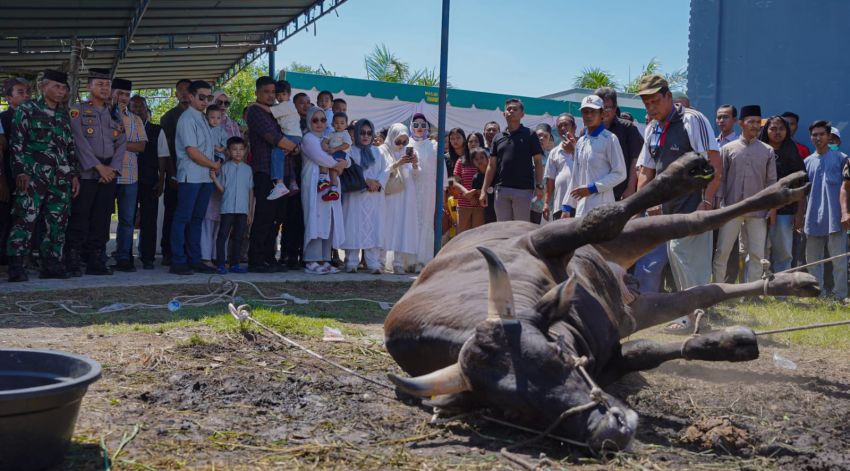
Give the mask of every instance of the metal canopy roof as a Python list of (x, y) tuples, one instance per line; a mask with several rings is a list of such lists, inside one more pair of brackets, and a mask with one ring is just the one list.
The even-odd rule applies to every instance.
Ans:
[(179, 78), (202, 79), (211, 82), (224, 82), (251, 62), (346, 1), (346, 0), (33, 0), (14, 1), (0, 0), (4, 4), (0, 13), (0, 75), (33, 74), (45, 68), (64, 69), (70, 61), (75, 43), (80, 51), (81, 61), (80, 78), (84, 86), (88, 68), (111, 68), (116, 76), (132, 80), (135, 88), (171, 88)]

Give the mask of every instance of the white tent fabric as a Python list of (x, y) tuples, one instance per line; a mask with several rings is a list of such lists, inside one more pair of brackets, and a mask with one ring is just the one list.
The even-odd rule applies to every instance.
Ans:
[[(423, 113), (434, 126), (438, 121), (438, 105), (427, 103), (423, 100), (417, 103), (402, 101), (395, 99), (390, 100), (365, 96), (349, 96), (343, 92), (334, 92), (334, 98), (341, 98), (346, 100), (349, 120), (367, 118), (373, 122), (378, 129), (390, 126), (395, 123), (408, 123), (414, 113)], [(458, 126), (468, 132), (483, 132), (484, 124), (490, 121), (496, 121), (504, 129), (506, 124), (501, 110), (482, 110), (474, 108), (456, 108), (449, 103), (447, 107), (447, 130)], [(523, 120), (524, 125), (531, 128), (540, 123), (546, 123), (554, 126), (556, 116), (544, 115), (526, 115)], [(317, 94), (316, 90), (293, 89), (293, 94), (301, 92), (306, 93), (315, 104)], [(580, 116), (576, 123), (582, 128)]]

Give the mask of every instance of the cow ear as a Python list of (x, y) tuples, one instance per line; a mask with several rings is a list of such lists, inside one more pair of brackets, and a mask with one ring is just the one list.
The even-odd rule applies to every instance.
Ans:
[(572, 273), (566, 281), (561, 283), (550, 290), (543, 296), (536, 306), (536, 310), (542, 317), (547, 326), (560, 319), (568, 313), (574, 299), (576, 289), (578, 285), (578, 279), (576, 275)]

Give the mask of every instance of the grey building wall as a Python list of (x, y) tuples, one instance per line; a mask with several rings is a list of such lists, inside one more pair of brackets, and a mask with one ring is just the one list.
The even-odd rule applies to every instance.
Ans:
[(694, 107), (712, 118), (717, 105), (730, 102), (739, 108), (746, 104), (760, 104), (765, 117), (790, 110), (800, 115), (800, 128), (795, 137), (811, 148), (807, 126), (816, 119), (828, 119), (843, 132), (842, 149), (846, 152), (850, 147), (850, 19), (850, 0), (691, 0), (688, 72), (688, 94)]

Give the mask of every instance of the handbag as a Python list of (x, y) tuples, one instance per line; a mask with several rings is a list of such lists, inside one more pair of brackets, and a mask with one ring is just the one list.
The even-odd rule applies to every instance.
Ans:
[(398, 193), (404, 191), (405, 187), (404, 181), (399, 168), (396, 168), (392, 170), (390, 175), (384, 188), (385, 195), (390, 195)]
[(365, 190), (367, 187), (362, 167), (351, 159), (350, 166), (343, 171), (339, 176), (340, 185), (343, 192), (348, 193), (359, 192)]

